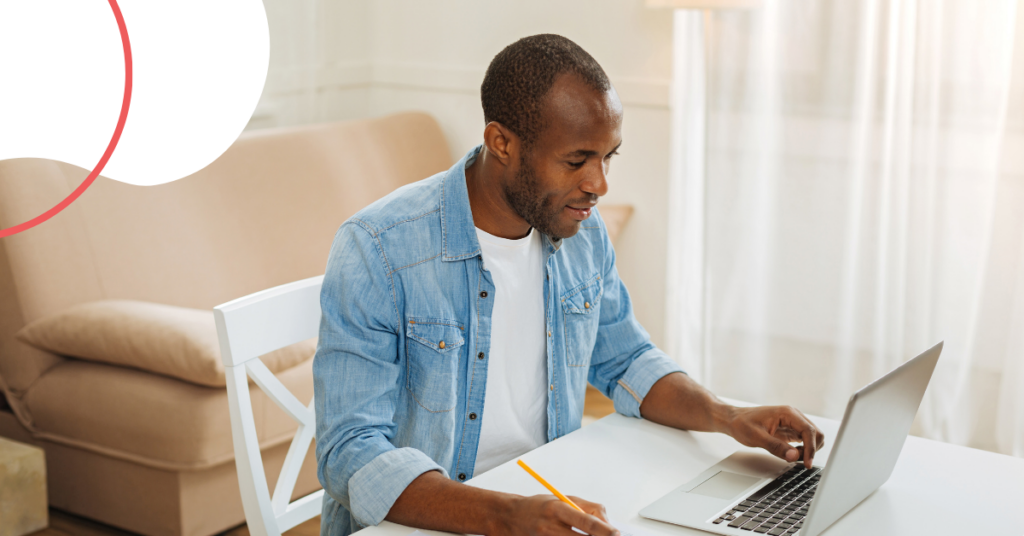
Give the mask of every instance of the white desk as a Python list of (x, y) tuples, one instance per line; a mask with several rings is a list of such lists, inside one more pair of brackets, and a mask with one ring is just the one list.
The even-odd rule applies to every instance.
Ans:
[[(907, 441), (890, 480), (825, 532), (824, 536), (864, 536), (954, 535), (1017, 536), (1024, 535), (1024, 460), (911, 436)], [(743, 446), (723, 434), (685, 432), (614, 414), (531, 452), (522, 458), (562, 492), (605, 504), (611, 520), (627, 522), (666, 536), (710, 534), (641, 518), (636, 512)], [(512, 461), (469, 481), (468, 485), (524, 495), (544, 494), (548, 492)], [(359, 536), (407, 536), (414, 529), (387, 522), (359, 531)], [(826, 460), (840, 422), (812, 416), (813, 420), (826, 435), (827, 448), (816, 457), (816, 465)]]

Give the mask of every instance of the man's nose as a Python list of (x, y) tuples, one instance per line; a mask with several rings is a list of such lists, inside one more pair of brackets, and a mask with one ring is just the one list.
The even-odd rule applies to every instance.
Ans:
[(581, 185), (581, 190), (586, 193), (598, 196), (602, 196), (606, 194), (608, 190), (607, 175), (608, 168), (606, 162), (598, 166), (593, 166), (591, 171)]

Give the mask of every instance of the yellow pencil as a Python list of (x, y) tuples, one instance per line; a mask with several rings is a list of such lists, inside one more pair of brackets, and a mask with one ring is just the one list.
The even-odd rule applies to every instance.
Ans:
[(516, 463), (532, 476), (553, 494), (561, 500), (568, 504), (579, 511), (585, 513), (582, 509), (566, 496), (556, 489), (520, 459)]

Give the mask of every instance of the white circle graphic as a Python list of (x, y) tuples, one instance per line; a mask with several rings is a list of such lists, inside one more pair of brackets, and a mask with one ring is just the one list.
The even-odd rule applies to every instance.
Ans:
[[(156, 185), (179, 179), (202, 169), (222, 154), (244, 129), (263, 91), (269, 60), (269, 33), (265, 10), (260, 0), (176, 0), (172, 2), (118, 0), (131, 42), (134, 69), (132, 99), (123, 135), (102, 174), (106, 177), (135, 185)], [(0, 160), (25, 157), (48, 158), (91, 169), (105, 150), (118, 119), (124, 88), (124, 57), (118, 27), (107, 0), (0, 0)]]

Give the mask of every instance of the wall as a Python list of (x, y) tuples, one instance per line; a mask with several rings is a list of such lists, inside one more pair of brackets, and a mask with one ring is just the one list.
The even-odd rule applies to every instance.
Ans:
[(642, 0), (588, 0), (497, 2), (462, 0), (413, 1), (407, 0), (265, 0), (271, 29), (271, 62), (266, 90), (249, 128), (259, 128), (376, 116), (404, 110), (422, 110), (435, 115), (447, 135), (454, 159), (460, 157), (481, 140), (483, 121), (478, 92), (487, 65), (497, 52), (520, 37), (540, 33), (558, 33), (576, 41), (600, 62), (612, 80), (625, 106), (623, 146), (613, 165), (610, 190), (603, 203), (630, 203), (637, 209), (618, 242), (618, 269), (632, 295), (638, 318), (659, 345), (663, 342), (664, 327), (669, 115), (668, 97), (671, 63), (671, 12), (644, 8)]
[(271, 48), (267, 80), (262, 97), (247, 128), (252, 129), (350, 119), (370, 116), (368, 105), (370, 92), (371, 20), (370, 2), (363, 0), (264, 0), (269, 25)]

